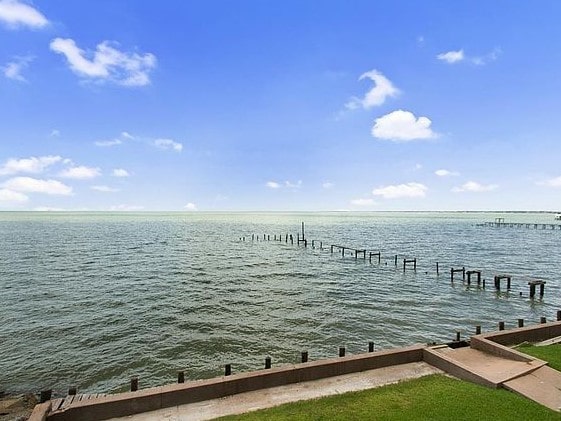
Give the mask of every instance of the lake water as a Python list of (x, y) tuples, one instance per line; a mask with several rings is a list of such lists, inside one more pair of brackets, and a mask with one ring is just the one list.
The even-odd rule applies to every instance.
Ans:
[[(52, 388), (61, 395), (73, 384), (83, 393), (126, 391), (131, 377), (139, 375), (141, 388), (175, 382), (177, 370), (185, 370), (188, 380), (221, 376), (224, 363), (231, 363), (235, 372), (262, 369), (266, 355), (271, 357), (274, 365), (297, 363), (303, 350), (309, 350), (310, 360), (336, 356), (339, 346), (346, 346), (348, 354), (365, 352), (370, 339), (378, 349), (453, 339), (458, 329), (468, 336), (479, 323), (484, 330), (496, 329), (498, 321), (506, 321), (507, 327), (515, 327), (518, 317), (535, 324), (542, 315), (551, 320), (560, 306), (561, 230), (544, 230), (479, 227), (475, 224), (503, 217), (509, 222), (554, 223), (552, 214), (539, 213), (164, 213), (0, 213), (0, 391), (23, 392)], [(329, 253), (331, 243), (382, 252), (381, 264)], [(450, 281), (450, 267), (482, 270), (487, 289)], [(284, 243), (285, 233), (296, 235), (303, 221), (306, 225), (306, 238), (323, 241), (324, 251)], [(512, 291), (496, 293), (491, 282), (494, 274), (512, 274)], [(528, 279), (547, 280), (544, 299), (529, 300)], [(402, 258), (418, 258), (417, 271), (403, 271)], [(283, 241), (262, 241), (263, 234), (283, 236)], [(251, 242), (251, 234), (260, 235), (260, 241)], [(397, 269), (393, 262), (396, 253), (400, 257)], [(440, 266), (440, 275), (436, 275), (436, 261)]]

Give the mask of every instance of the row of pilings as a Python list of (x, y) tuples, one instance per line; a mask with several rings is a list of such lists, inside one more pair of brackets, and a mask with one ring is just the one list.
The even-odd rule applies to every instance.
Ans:
[[(447, 344), (453, 348), (465, 345), (461, 335), (463, 332), (458, 330), (454, 332), (454, 338)], [(53, 398), (53, 389), (47, 389), (40, 392), (40, 403), (45, 402)], [(130, 391), (133, 392), (140, 390), (140, 380), (138, 376), (135, 376), (130, 379)], [(294, 363), (306, 363), (310, 361), (309, 351), (302, 351), (300, 355), (299, 361)], [(177, 371), (177, 383), (185, 383), (187, 377), (185, 370)], [(224, 365), (224, 376), (229, 376), (233, 374), (233, 363), (228, 363)], [(473, 334), (478, 335), (482, 333), (481, 325), (474, 325), (467, 334)], [(268, 355), (264, 360), (264, 365), (260, 368), (268, 369), (272, 369), (272, 359)], [(339, 346), (337, 356), (344, 357), (348, 354), (345, 346)], [(68, 390), (68, 396), (77, 395), (79, 389), (75, 386), (70, 386)], [(367, 352), (371, 353), (375, 351), (375, 344), (372, 340), (368, 342)], [(525, 320), (518, 318), (514, 327), (525, 327)], [(499, 321), (497, 327), (499, 331), (505, 330), (505, 321)], [(556, 321), (561, 321), (561, 309), (556, 312)], [(547, 323), (547, 317), (541, 317), (539, 323), (543, 324)]]
[[(296, 238), (291, 234), (251, 234), (251, 242), (265, 241), (270, 242), (271, 241), (300, 246), (307, 248), (318, 249), (321, 251), (328, 251), (332, 254), (338, 253), (343, 257), (347, 256), (354, 257), (355, 261), (359, 259), (380, 265), (382, 259), (382, 255), (380, 250), (375, 251), (361, 248), (356, 248), (338, 244), (324, 245), (324, 242), (319, 240), (308, 240), (305, 236), (305, 229), (303, 221), (301, 232), (296, 234)], [(486, 289), (486, 280), (482, 278), (482, 271), (477, 269), (468, 269), (464, 266), (460, 267), (450, 267), (449, 273), (451, 283), (458, 279), (461, 274), (461, 281), (469, 286), (476, 282), (478, 288)], [(418, 260), (416, 257), (403, 257), (396, 254), (392, 256), (393, 263), (396, 268), (400, 266), (404, 272), (409, 269), (417, 272)], [(498, 292), (503, 289), (503, 283), (506, 283), (506, 291), (512, 290), (512, 280), (513, 276), (510, 274), (493, 274), (493, 287)], [(540, 297), (544, 297), (546, 281), (537, 279), (532, 279), (526, 282), (529, 288), (529, 297), (533, 300), (538, 292)], [(441, 264), (436, 262), (435, 267), (437, 276), (441, 274)], [(249, 237), (242, 236), (238, 239), (243, 242), (248, 241)], [(523, 296), (522, 291), (518, 295)], [(428, 274), (428, 270), (424, 273)]]

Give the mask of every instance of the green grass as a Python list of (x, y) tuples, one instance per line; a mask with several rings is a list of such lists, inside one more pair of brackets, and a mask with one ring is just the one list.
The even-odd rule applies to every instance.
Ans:
[(524, 353), (548, 362), (549, 366), (561, 372), (561, 344), (556, 344), (545, 346), (537, 346), (530, 344), (523, 344), (516, 347), (517, 350)]
[(220, 420), (241, 420), (245, 421), (258, 420), (388, 420), (509, 420), (561, 420), (561, 415), (520, 396), (502, 389), (492, 389), (459, 380), (442, 375), (432, 375), (374, 389), (337, 395), (314, 400), (291, 403), (272, 408), (235, 416), (224, 417)]

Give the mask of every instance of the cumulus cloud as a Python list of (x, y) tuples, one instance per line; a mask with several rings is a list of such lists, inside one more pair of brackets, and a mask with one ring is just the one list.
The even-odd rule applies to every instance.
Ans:
[(369, 109), (370, 108), (381, 105), (385, 102), (388, 97), (396, 97), (401, 92), (392, 83), (389, 79), (386, 78), (383, 74), (376, 70), (372, 70), (361, 75), (359, 80), (368, 79), (372, 80), (374, 83), (374, 87), (362, 98), (353, 97), (345, 106), (346, 108), (351, 110), (359, 108)]
[(45, 180), (28, 177), (16, 177), (8, 180), (1, 185), (3, 188), (17, 192), (30, 193), (42, 193), (52, 195), (72, 195), (72, 188), (56, 180)]
[(59, 162), (62, 161), (62, 157), (58, 156), (48, 155), (50, 156), (34, 157), (19, 159), (10, 159), (3, 164), (0, 168), (0, 175), (10, 175), (18, 173), (41, 173), (50, 166)]
[(90, 167), (82, 166), (75, 166), (70, 168), (66, 169), (59, 173), (59, 176), (64, 178), (79, 179), (89, 179), (94, 178), (101, 175), (101, 172), (99, 168)]
[(371, 206), (375, 204), (375, 202), (374, 200), (370, 198), (366, 199), (364, 198), (360, 198), (362, 199), (355, 199), (350, 201), (351, 205), (358, 206)]
[(195, 203), (189, 202), (184, 206), (184, 210), (185, 209), (189, 211), (196, 211), (197, 209), (197, 207)]
[(271, 189), (279, 189), (284, 188), (294, 190), (300, 189), (302, 185), (303, 184), (301, 180), (296, 181), (298, 182), (286, 181), (283, 183), (278, 182), (274, 181), (268, 181), (265, 186)]
[(480, 56), (472, 57), (470, 60), (473, 64), (482, 66), (487, 64), (490, 62), (497, 60), (499, 56), (502, 51), (500, 48), (496, 48), (492, 51), (482, 56)]
[(34, 29), (38, 29), (47, 26), (49, 22), (43, 14), (33, 7), (17, 0), (0, 0), (0, 22), (2, 22), (9, 28), (14, 29), (25, 26)]
[(177, 152), (181, 152), (183, 148), (183, 145), (171, 139), (157, 139), (154, 141), (154, 145), (159, 148), (165, 150), (172, 150)]
[(447, 169), (439, 169), (434, 172), (437, 176), (441, 177), (456, 176), (460, 175), (459, 172), (446, 170)]
[(440, 60), (444, 61), (450, 64), (453, 64), (464, 60), (464, 51), (461, 49), (457, 51), (450, 51), (445, 53), (441, 53), (437, 55), (437, 59)]
[(416, 118), (414, 114), (408, 111), (401, 110), (397, 110), (376, 119), (373, 127), (371, 133), (376, 138), (395, 141), (410, 141), (420, 139), (429, 139), (437, 137), (436, 133), (432, 131), (431, 127), (432, 121), (426, 117), (420, 117)]
[(130, 173), (126, 170), (121, 168), (117, 168), (112, 171), (112, 175), (115, 177), (129, 177), (130, 175)]
[(78, 47), (73, 39), (56, 38), (50, 42), (50, 50), (65, 56), (72, 71), (81, 77), (102, 82), (109, 81), (124, 86), (144, 86), (150, 84), (149, 74), (156, 66), (156, 58), (152, 53), (141, 54), (134, 52), (124, 52), (117, 49), (118, 44), (107, 41), (98, 44), (94, 53), (86, 52)]
[(102, 147), (109, 147), (119, 145), (123, 143), (121, 139), (117, 138), (110, 140), (104, 140), (96, 141), (93, 143), (97, 146)]
[(14, 57), (13, 61), (9, 62), (4, 66), (0, 68), (6, 78), (17, 81), (22, 82), (27, 82), (27, 80), (22, 74), (23, 70), (25, 70), (33, 60), (34, 58), (30, 56), (26, 56), (22, 57), (18, 56), (19, 57)]
[(15, 204), (27, 202), (29, 198), (25, 194), (8, 189), (2, 188), (4, 189), (0, 189), (0, 203), (7, 204)]
[(91, 186), (91, 189), (96, 191), (103, 192), (118, 192), (119, 190), (119, 189), (114, 188), (104, 185), (93, 185), (95, 186)]
[(266, 183), (266, 187), (273, 189), (279, 189), (281, 186), (281, 184), (277, 182), (273, 181), (269, 181)]
[(539, 185), (556, 188), (561, 188), (561, 176), (553, 178), (543, 181), (536, 183)]
[(386, 199), (406, 198), (410, 198), (425, 197), (428, 188), (423, 184), (414, 182), (403, 184), (386, 186), (374, 189), (371, 193), (375, 196), (380, 196)]
[(493, 184), (484, 185), (474, 181), (468, 181), (462, 185), (453, 188), (452, 191), (455, 192), (475, 192), (475, 193), (491, 191), (496, 189), (499, 185)]

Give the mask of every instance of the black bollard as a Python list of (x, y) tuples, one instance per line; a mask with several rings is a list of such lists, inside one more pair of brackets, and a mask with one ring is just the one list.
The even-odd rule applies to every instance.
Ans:
[(543, 324), (547, 322), (546, 317), (543, 317), (543, 315), (540, 319), (540, 323)]
[(50, 400), (52, 395), (52, 391), (53, 390), (49, 389), (40, 392), (40, 403), (43, 403)]
[(345, 347), (339, 347), (339, 357), (344, 357), (346, 352), (346, 351)]
[(265, 369), (270, 369), (271, 367), (271, 359), (270, 357), (266, 357), (265, 360)]
[(372, 341), (371, 340), (368, 344), (368, 352), (373, 352), (374, 350), (374, 342)]
[(131, 392), (137, 391), (138, 389), (139, 380), (138, 377), (132, 377), (130, 383), (130, 388)]
[(179, 371), (178, 374), (178, 383), (184, 383), (185, 381), (185, 376), (184, 371)]
[(481, 333), (481, 327), (480, 325), (476, 325), (476, 335), (482, 334)]
[(557, 321), (561, 321), (561, 310), (558, 310), (557, 313)]
[(77, 393), (77, 387), (75, 386), (70, 386), (68, 392), (69, 397), (71, 395), (76, 395)]
[(518, 327), (523, 327), (524, 325), (524, 319), (518, 319)]
[(506, 322), (502, 321), (500, 322), (499, 323), (499, 330), (501, 331), (505, 329), (505, 323)]
[(460, 331), (456, 331), (456, 340), (458, 343), (461, 339), (461, 333)]
[(226, 364), (225, 367), (225, 376), (230, 376), (232, 373), (231, 364)]
[(303, 351), (301, 354), (301, 362), (304, 363), (308, 362), (308, 351)]

